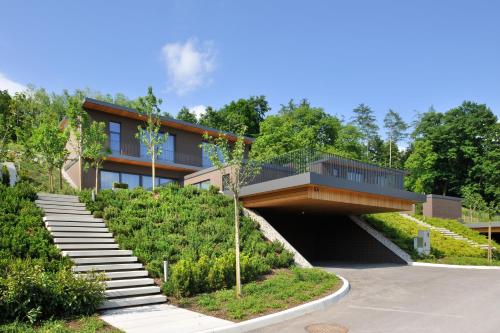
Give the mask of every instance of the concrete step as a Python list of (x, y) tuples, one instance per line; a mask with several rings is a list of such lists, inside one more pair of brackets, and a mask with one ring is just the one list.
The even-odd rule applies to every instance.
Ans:
[(83, 258), (73, 258), (72, 260), (76, 265), (97, 264), (102, 264), (123, 263), (130, 263), (137, 262), (137, 257), (133, 256), (127, 256), (125, 257), (105, 257)]
[(48, 208), (40, 207), (43, 209), (44, 213), (48, 215), (57, 214), (65, 214), (82, 215), (86, 215), (90, 216), (91, 215), (90, 211), (86, 210), (72, 210), (66, 209), (52, 208)]
[(79, 199), (76, 197), (64, 197), (52, 196), (42, 195), (38, 195), (37, 198), (39, 200), (49, 201), (60, 202), (79, 202)]
[(69, 243), (71, 244), (84, 243), (88, 244), (89, 243), (97, 243), (101, 244), (106, 243), (115, 243), (115, 240), (112, 238), (82, 238), (80, 237), (76, 238), (72, 238), (66, 237), (68, 238), (54, 238), (54, 243), (57, 244)]
[[(109, 279), (118, 279), (137, 278), (141, 278), (148, 277), (148, 272), (145, 270), (135, 270), (133, 271), (127, 271), (105, 272), (104, 275)], [(80, 274), (84, 274), (86, 273), (82, 273)]]
[(95, 233), (89, 232), (53, 232), (51, 233), (52, 237), (62, 237), (60, 238), (69, 237), (75, 237), (94, 238), (109, 238), (113, 237), (112, 233), (106, 232), (99, 232)]
[(82, 250), (78, 251), (61, 251), (64, 256), (72, 257), (70, 258), (79, 257), (83, 258), (92, 257), (99, 257), (104, 258), (102, 257), (124, 256), (131, 256), (133, 251), (129, 250), (106, 250), (102, 251), (92, 250)]
[(117, 271), (130, 270), (143, 269), (143, 267), (141, 263), (126, 263), (124, 264), (106, 264), (94, 265), (96, 264), (88, 265), (83, 265), (73, 266), (72, 268), (73, 272), (86, 272), (94, 270), (95, 271)]
[(85, 211), (86, 209), (86, 207), (82, 204), (81, 206), (77, 206), (71, 205), (72, 206), (64, 205), (55, 205), (51, 204), (37, 203), (37, 206), (43, 209), (58, 209), (66, 211), (67, 210), (81, 211)]
[(78, 198), (78, 196), (74, 195), (66, 194), (62, 194), (46, 192), (39, 192), (38, 191), (37, 196), (46, 196), (55, 197), (72, 198)]
[(64, 221), (85, 222), (103, 222), (103, 218), (95, 218), (92, 216), (79, 215), (71, 214), (48, 214), (42, 219), (45, 221)]
[(101, 310), (116, 308), (135, 306), (161, 303), (166, 302), (166, 296), (162, 295), (150, 295), (148, 296), (144, 296), (125, 298), (113, 299), (105, 301), (99, 308)]
[(61, 227), (57, 226), (55, 227), (47, 227), (48, 230), (52, 232), (103, 232), (109, 232), (108, 228), (100, 227), (92, 228), (94, 227)]
[(55, 244), (58, 249), (63, 250), (67, 250), (94, 249), (119, 249), (119, 248), (118, 244)]
[(106, 290), (105, 293), (106, 298), (111, 299), (121, 297), (139, 296), (143, 296), (153, 294), (160, 294), (160, 287), (156, 286), (142, 286), (138, 287), (122, 288), (118, 289)]
[(34, 202), (38, 205), (51, 205), (58, 206), (77, 207), (85, 207), (85, 203), (76, 202), (60, 201), (56, 201), (49, 199), (38, 199)]
[(49, 221), (45, 222), (46, 227), (94, 227), (92, 228), (106, 227), (105, 223), (96, 223), (82, 222), (62, 221)]
[(121, 279), (106, 281), (106, 285), (108, 289), (117, 288), (121, 288), (132, 287), (141, 286), (154, 285), (154, 280), (150, 278), (142, 278), (138, 279), (127, 279), (119, 280)]

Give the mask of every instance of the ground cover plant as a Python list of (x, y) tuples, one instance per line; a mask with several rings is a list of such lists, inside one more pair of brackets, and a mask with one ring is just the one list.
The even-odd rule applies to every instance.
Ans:
[[(168, 260), (170, 265), (168, 282), (162, 287), (165, 293), (179, 297), (189, 296), (205, 292), (231, 287), (235, 284), (233, 207), (231, 199), (218, 193), (217, 189), (201, 190), (192, 186), (180, 187), (175, 184), (157, 189), (154, 193), (139, 188), (131, 190), (104, 190), (99, 193), (95, 202), (92, 202), (90, 192), (84, 191), (79, 195), (94, 215), (105, 217), (109, 228), (122, 248), (133, 250), (134, 254), (144, 263), (146, 268), (153, 277), (163, 277), (163, 260)], [(252, 281), (276, 268), (290, 267), (293, 262), (293, 255), (284, 249), (280, 243), (266, 241), (260, 232), (256, 223), (245, 217), (241, 218), (241, 265), (243, 282)]]
[(93, 316), (77, 318), (69, 321), (57, 320), (48, 320), (38, 324), (34, 325), (18, 321), (1, 326), (0, 327), (0, 331), (6, 333), (85, 333), (120, 333), (122, 331), (106, 324), (106, 323), (98, 318), (99, 317), (95, 315)]
[(418, 230), (423, 228), (422, 227), (396, 213), (385, 213), (381, 214), (375, 214), (365, 215), (364, 219), (377, 230), (381, 232), (403, 250), (412, 256), (412, 260), (439, 263), (466, 265), (500, 265), (500, 256), (498, 252), (494, 252), (493, 261), (490, 263), (487, 259), (487, 254), (484, 250), (474, 247), (463, 241), (457, 240), (447, 237), (436, 231), (431, 230), (431, 252), (429, 256), (420, 257), (413, 248), (413, 240), (418, 234)]
[(36, 195), (35, 188), (30, 184), (23, 181), (12, 187), (0, 186), (0, 330), (5, 329), (1, 324), (16, 321), (34, 323), (47, 319), (68, 318), (75, 316), (92, 314), (103, 299), (104, 285), (98, 282), (100, 276), (93, 279), (79, 279), (72, 274), (70, 260), (61, 257), (60, 252), (52, 243), (49, 233), (44, 226), (41, 209), (37, 208), (34, 202)]
[[(452, 219), (445, 219), (430, 217), (425, 217), (421, 215), (414, 215), (414, 217), (436, 227), (442, 227), (468, 238), (480, 244), (488, 244), (487, 236), (483, 235), (476, 231), (469, 228), (465, 225), (456, 220)], [(498, 244), (492, 239), (492, 246), (500, 248)]]
[(242, 291), (244, 296), (241, 300), (234, 297), (234, 289), (226, 289), (202, 294), (189, 298), (184, 298), (178, 302), (180, 306), (190, 307), (200, 312), (236, 321), (245, 320), (265, 314), (273, 313), (326, 295), (341, 286), (341, 280), (334, 275), (320, 269), (307, 269), (294, 267), (290, 269), (279, 269), (259, 280), (243, 284)]

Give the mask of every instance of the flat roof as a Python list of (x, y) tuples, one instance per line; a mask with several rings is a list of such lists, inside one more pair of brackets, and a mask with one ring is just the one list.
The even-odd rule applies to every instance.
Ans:
[[(99, 100), (87, 97), (86, 97), (83, 103), (84, 108), (103, 112), (107, 113), (114, 114), (133, 119), (144, 120), (145, 116), (141, 114), (135, 109)], [(234, 141), (238, 138), (235, 133), (228, 132), (205, 126), (191, 123), (184, 121), (164, 116), (160, 116), (160, 118), (162, 125), (183, 130), (200, 134), (207, 133), (212, 136), (217, 136), (221, 135), (227, 137), (229, 140)], [(256, 140), (253, 138), (245, 136), (244, 140), (246, 144), (251, 144)]]

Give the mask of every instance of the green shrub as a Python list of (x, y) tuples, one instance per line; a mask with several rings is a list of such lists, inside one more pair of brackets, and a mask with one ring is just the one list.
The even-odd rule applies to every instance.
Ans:
[(33, 322), (55, 316), (62, 317), (84, 314), (92, 314), (103, 300), (104, 284), (94, 279), (78, 278), (68, 269), (62, 269), (56, 272), (47, 271), (35, 261), (18, 259), (12, 261), (6, 269), (7, 274), (0, 276), (0, 321), (20, 320)]
[(10, 174), (8, 169), (6, 165), (2, 165), (1, 172), (1, 183), (6, 186), (10, 186)]
[[(234, 207), (231, 199), (218, 193), (216, 189), (201, 190), (193, 186), (180, 187), (174, 183), (156, 190), (154, 194), (141, 188), (117, 191), (103, 190), (97, 196), (95, 202), (91, 201), (90, 191), (82, 191), (80, 198), (95, 215), (103, 216), (121, 247), (132, 250), (153, 277), (160, 278), (163, 274), (163, 260), (168, 259), (171, 264), (168, 283), (163, 287), (166, 293), (181, 296), (192, 295), (213, 290), (232, 287), (235, 282), (234, 235)], [(259, 230), (257, 223), (242, 215), (241, 220), (241, 268), (243, 281), (252, 281), (273, 268), (288, 267), (293, 264), (293, 255), (284, 249), (280, 243), (266, 241)]]

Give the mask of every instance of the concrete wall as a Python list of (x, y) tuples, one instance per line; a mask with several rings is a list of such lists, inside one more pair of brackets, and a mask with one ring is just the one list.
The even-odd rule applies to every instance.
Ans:
[(461, 219), (462, 215), (461, 198), (446, 196), (431, 194), (426, 196), (426, 201), (423, 205), (423, 216), (434, 217), (452, 219)]

